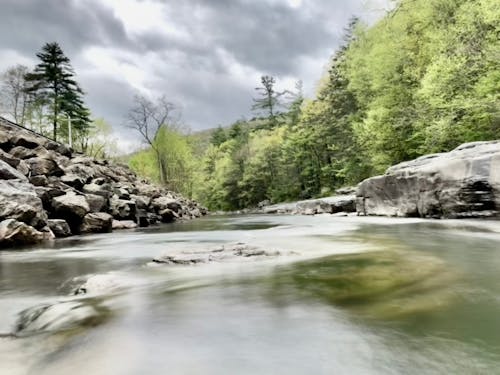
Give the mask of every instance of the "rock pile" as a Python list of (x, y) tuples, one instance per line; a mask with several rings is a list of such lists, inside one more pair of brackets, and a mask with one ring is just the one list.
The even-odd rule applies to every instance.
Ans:
[(175, 193), (141, 180), (126, 166), (114, 164), (82, 155), (73, 155), (72, 150), (64, 145), (46, 139), (26, 131), (5, 127), (0, 122), (0, 247), (35, 243), (56, 237), (65, 237), (73, 234), (109, 232), (113, 229), (121, 229), (146, 226), (160, 222), (171, 222), (178, 219), (190, 219), (204, 215), (208, 212), (196, 202), (188, 200)]

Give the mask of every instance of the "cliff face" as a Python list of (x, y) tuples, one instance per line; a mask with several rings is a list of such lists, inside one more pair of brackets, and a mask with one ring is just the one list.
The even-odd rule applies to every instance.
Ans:
[(205, 215), (207, 211), (196, 202), (185, 199), (181, 195), (141, 180), (126, 166), (114, 164), (82, 155), (76, 155), (65, 145), (52, 141), (18, 127), (14, 124), (0, 118), (0, 247), (39, 242), (48, 239), (76, 234), (94, 232), (108, 232), (113, 229), (130, 228), (137, 226), (146, 226), (159, 222), (169, 222), (179, 219), (189, 219)]
[(465, 143), (451, 152), (424, 156), (417, 159), (399, 164), (388, 169), (384, 175), (370, 178), (359, 184), (357, 191), (357, 213), (364, 215), (408, 216), (442, 218), (495, 217), (500, 217), (500, 141)]

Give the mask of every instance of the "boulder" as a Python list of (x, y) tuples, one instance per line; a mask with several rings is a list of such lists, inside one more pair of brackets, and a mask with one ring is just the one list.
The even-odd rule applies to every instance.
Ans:
[(177, 213), (170, 209), (167, 208), (162, 210), (158, 213), (161, 218), (161, 221), (164, 223), (168, 223), (173, 222), (176, 218), (180, 217), (177, 214)]
[(20, 146), (25, 147), (29, 149), (32, 149), (37, 147), (40, 146), (43, 138), (37, 136), (23, 131), (15, 135), (10, 138), (10, 143), (15, 146)]
[(23, 181), (27, 181), (27, 179), (23, 174), (13, 167), (4, 161), (0, 159), (0, 179), (4, 180), (17, 179)]
[(25, 245), (39, 243), (45, 239), (45, 235), (41, 232), (23, 222), (18, 221), (13, 219), (7, 219), (0, 222), (0, 247), (8, 247), (16, 245)]
[(84, 196), (70, 192), (64, 195), (53, 198), (52, 205), (54, 217), (65, 219), (68, 223), (73, 233), (79, 233), (81, 223), (86, 214), (90, 212), (90, 208), (88, 203)]
[(165, 196), (160, 196), (160, 197), (153, 199), (151, 203), (152, 206), (158, 214), (159, 212), (168, 209), (177, 212), (181, 210), (182, 208), (181, 204), (176, 200), (176, 199)]
[(29, 181), (32, 185), (37, 186), (47, 186), (48, 184), (48, 180), (46, 176), (44, 175), (36, 175), (32, 177), (30, 177)]
[(133, 229), (137, 228), (138, 225), (135, 222), (131, 220), (113, 220), (112, 225), (112, 229), (115, 230), (129, 229)]
[(43, 204), (44, 209), (50, 212), (52, 211), (52, 199), (56, 197), (61, 196), (66, 194), (66, 192), (61, 189), (54, 187), (46, 187), (36, 186), (35, 189), (36, 194), (41, 200)]
[(85, 194), (85, 197), (88, 203), (90, 208), (90, 212), (99, 212), (103, 211), (106, 207), (107, 203), (107, 199), (99, 195), (91, 194)]
[(56, 237), (67, 237), (72, 235), (71, 230), (68, 224), (65, 220), (61, 219), (50, 219), (49, 218), (48, 223), (50, 229)]
[(3, 132), (0, 132), (0, 149), (6, 151), (8, 151), (11, 147), (9, 133), (5, 131), (1, 131)]
[(113, 217), (109, 214), (101, 212), (96, 213), (89, 213), (84, 216), (83, 221), (80, 227), (80, 233), (108, 233), (112, 231)]
[(148, 196), (135, 195), (131, 195), (130, 199), (134, 201), (136, 204), (137, 209), (142, 209), (147, 210), (151, 202), (151, 198), (147, 197)]
[(20, 162), (18, 166), (16, 168), (19, 172), (25, 176), (28, 176), (30, 173), (30, 168), (28, 164), (23, 160), (20, 160)]
[(367, 179), (360, 183), (357, 190), (357, 210), (359, 215), (407, 216), (439, 218), (494, 217), (500, 215), (500, 141), (466, 143), (460, 146), (451, 152), (424, 156), (411, 161), (399, 164), (388, 169), (384, 175)]
[(71, 174), (79, 176), (81, 178), (87, 183), (89, 182), (95, 177), (96, 173), (95, 169), (89, 166), (81, 164), (74, 164), (74, 159), (72, 159), (70, 164), (66, 166), (63, 167), (65, 174), (69, 175)]
[(4, 151), (0, 149), (0, 159), (8, 164), (12, 167), (16, 169), (20, 162), (20, 159), (11, 155), (10, 153), (4, 152)]
[(108, 183), (98, 184), (93, 182), (93, 183), (88, 184), (84, 185), (82, 189), (84, 193), (89, 194), (99, 195), (105, 198), (105, 199), (109, 199), (112, 195), (111, 191), (111, 187)]
[(63, 144), (56, 142), (52, 141), (48, 141), (45, 145), (46, 150), (52, 150), (62, 155), (67, 157), (71, 157), (72, 153), (71, 149), (67, 146)]
[(74, 188), (81, 191), (86, 181), (86, 179), (82, 178), (82, 177), (75, 174), (66, 174), (61, 177), (61, 182), (65, 183), (65, 184)]
[(0, 220), (13, 219), (23, 222), (38, 229), (45, 227), (47, 223), (47, 217), (43, 207), (42, 200), (38, 197), (34, 187), (27, 182), (16, 180), (0, 180)]
[(25, 160), (29, 166), (31, 171), (32, 176), (40, 175), (51, 176), (51, 175), (56, 176), (63, 176), (64, 172), (57, 164), (53, 159), (36, 157)]
[(115, 219), (122, 220), (136, 220), (136, 207), (135, 202), (128, 200), (124, 200), (118, 199), (115, 195), (110, 201), (110, 212)]

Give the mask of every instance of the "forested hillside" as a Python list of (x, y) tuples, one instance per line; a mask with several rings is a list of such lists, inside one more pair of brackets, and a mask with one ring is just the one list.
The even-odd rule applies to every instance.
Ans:
[[(209, 147), (200, 147), (193, 138), (164, 133), (157, 139), (169, 169), (169, 181), (183, 192), (200, 200), (210, 208), (229, 210), (252, 206), (265, 199), (275, 202), (313, 197), (329, 194), (336, 188), (357, 183), (364, 178), (382, 172), (390, 165), (428, 153), (447, 151), (466, 141), (500, 139), (500, 8), (497, 0), (403, 0), (375, 26), (368, 27), (353, 19), (346, 29), (343, 44), (331, 58), (328, 74), (321, 80), (315, 100), (303, 100), (300, 88), (282, 93), (274, 92), (274, 78), (265, 76), (253, 107), (260, 112), (260, 121), (239, 121), (226, 129), (220, 128), (214, 132)], [(135, 156), (131, 162), (132, 167), (154, 178), (158, 176), (154, 154), (147, 151)]]

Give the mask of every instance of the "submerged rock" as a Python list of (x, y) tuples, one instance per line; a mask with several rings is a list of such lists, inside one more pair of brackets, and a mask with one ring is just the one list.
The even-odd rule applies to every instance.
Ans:
[(188, 250), (175, 253), (169, 252), (153, 259), (153, 263), (185, 265), (193, 265), (202, 263), (231, 261), (245, 258), (260, 259), (264, 259), (268, 257), (274, 257), (283, 255), (280, 251), (263, 249), (263, 248), (242, 243), (236, 243), (232, 244), (224, 244), (210, 249)]
[(48, 222), (49, 227), (52, 231), (56, 237), (67, 237), (71, 235), (71, 230), (68, 224), (65, 220), (61, 219), (49, 219)]
[(80, 233), (108, 233), (112, 231), (112, 227), (113, 217), (109, 214), (101, 212), (96, 213), (89, 213), (83, 217), (83, 221), (80, 227)]
[(105, 321), (109, 314), (109, 310), (100, 305), (95, 301), (87, 299), (87, 300), (66, 301), (52, 304), (44, 304), (27, 309), (21, 312), (17, 322), (14, 333), (18, 336), (22, 336), (47, 332), (57, 332), (70, 330), (83, 327), (95, 326)]
[(424, 156), (411, 161), (399, 164), (388, 169), (384, 175), (370, 178), (359, 184), (357, 191), (357, 212), (362, 215), (371, 215), (446, 218), (489, 217), (500, 216), (500, 141), (466, 143), (460, 146), (451, 152)]

